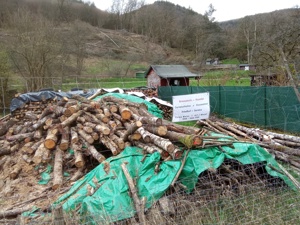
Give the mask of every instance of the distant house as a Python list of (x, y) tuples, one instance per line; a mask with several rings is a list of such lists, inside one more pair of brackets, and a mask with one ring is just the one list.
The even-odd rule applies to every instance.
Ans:
[(145, 74), (145, 78), (147, 78), (147, 86), (149, 87), (156, 88), (160, 86), (189, 86), (189, 78), (199, 78), (200, 76), (196, 74), (192, 73), (183, 65), (150, 65), (149, 69), (147, 70)]
[(215, 59), (208, 58), (207, 60), (206, 58), (206, 63), (204, 64), (209, 65), (219, 65), (220, 63), (219, 59), (217, 58), (213, 58)]
[(256, 67), (255, 65), (251, 64), (239, 64), (239, 68), (240, 70), (251, 71), (255, 71)]

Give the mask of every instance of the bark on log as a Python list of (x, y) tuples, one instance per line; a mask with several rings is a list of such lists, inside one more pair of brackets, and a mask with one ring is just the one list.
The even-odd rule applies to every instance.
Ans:
[[(149, 138), (151, 141), (151, 142), (165, 150), (169, 153), (172, 154), (174, 152), (175, 148), (175, 147), (170, 140), (160, 137), (145, 130), (144, 131), (143, 127), (142, 127), (137, 130), (141, 135), (147, 139)], [(145, 139), (144, 140), (145, 142)]]
[(71, 143), (77, 143), (79, 140), (78, 134), (75, 127), (71, 127)]
[(61, 132), (61, 138), (59, 146), (61, 150), (65, 151), (66, 150), (69, 148), (70, 138), (70, 128), (71, 127), (67, 126), (63, 128), (62, 127), (60, 134)]
[(275, 137), (276, 138), (284, 140), (293, 142), (300, 143), (300, 138), (299, 136), (295, 136), (286, 134), (280, 134), (268, 131), (264, 131), (265, 134), (271, 136)]
[(200, 128), (185, 126), (178, 124), (176, 124), (174, 123), (163, 119), (163, 125), (167, 126), (167, 129), (173, 131), (177, 132), (182, 133), (188, 134), (195, 135), (199, 134), (201, 131), (201, 129)]
[(104, 135), (109, 135), (110, 133), (110, 129), (106, 126), (104, 126), (99, 124), (95, 126), (95, 130), (99, 132)]
[(55, 106), (49, 105), (51, 106), (49, 106), (45, 109), (44, 109), (42, 113), (39, 117), (39, 120), (41, 120), (45, 117), (50, 115), (51, 114), (55, 111)]
[(6, 137), (6, 140), (10, 142), (17, 141), (21, 142), (22, 141), (26, 138), (30, 137), (31, 138), (33, 137), (34, 133), (35, 132), (31, 132), (29, 133), (23, 133), (10, 136)]
[(125, 144), (124, 140), (117, 136), (118, 135), (112, 134), (110, 136), (109, 134), (109, 138), (113, 141), (115, 142), (115, 143), (118, 147), (118, 149), (123, 150), (125, 148)]
[(73, 105), (65, 109), (64, 114), (66, 117), (69, 117), (80, 110), (80, 106), (77, 104), (75, 105)]
[(103, 114), (104, 113), (100, 113), (95, 115), (97, 118), (98, 119), (104, 123), (107, 123), (109, 121), (109, 117)]
[(143, 124), (139, 121), (136, 121), (130, 124), (128, 123), (124, 123), (125, 127), (126, 127), (126, 131), (123, 133), (122, 137), (123, 141), (127, 141), (129, 136), (130, 135), (137, 131), (138, 128), (142, 127)]
[(32, 159), (35, 164), (36, 165), (40, 164), (43, 160), (43, 156), (46, 155), (50, 154), (47, 152), (51, 151), (44, 146), (44, 142), (42, 142), (39, 146), (35, 152), (33, 159)]
[(70, 179), (71, 182), (77, 181), (79, 179), (84, 176), (83, 169), (85, 168), (81, 167), (83, 168), (78, 168), (78, 169)]
[(129, 187), (133, 200), (135, 207), (136, 210), (138, 215), (139, 221), (141, 224), (145, 224), (146, 222), (146, 220), (145, 215), (143, 210), (140, 210), (144, 208), (143, 202), (138, 198), (138, 193), (136, 188), (134, 184), (133, 178), (130, 175), (126, 167), (126, 163), (122, 163), (121, 166), (121, 167), (126, 178), (128, 183)]
[(106, 159), (101, 153), (97, 151), (95, 147), (92, 145), (91, 145), (84, 140), (83, 141), (84, 144), (87, 148), (87, 150), (93, 157), (94, 158), (100, 163), (101, 163)]
[(110, 112), (109, 108), (108, 108), (104, 105), (102, 105), (103, 114), (107, 117), (109, 118), (111, 116), (111, 112)]
[(83, 111), (81, 110), (75, 113), (71, 116), (66, 119), (66, 120), (61, 123), (62, 127), (69, 126), (75, 121), (76, 121), (77, 118), (83, 114)]
[(100, 142), (106, 146), (111, 151), (113, 155), (117, 155), (120, 151), (120, 150), (116, 144), (107, 136), (104, 136), (100, 138)]
[(28, 111), (30, 112), (25, 112), (24, 119), (28, 119), (29, 120), (34, 121), (39, 119), (37, 114), (32, 112), (33, 111)]
[(168, 152), (155, 145), (151, 143), (148, 143), (146, 144), (142, 142), (138, 141), (134, 141), (133, 144), (138, 147), (144, 149), (147, 153), (152, 154), (155, 152), (159, 152), (161, 156), (162, 159), (165, 159), (169, 157), (171, 155)]
[(53, 171), (53, 180), (52, 189), (55, 190), (59, 188), (63, 183), (63, 154), (61, 149), (60, 149), (58, 145), (55, 150), (55, 155)]
[(40, 128), (36, 130), (33, 135), (33, 139), (37, 141), (41, 139), (42, 137), (43, 132), (41, 128)]
[(80, 145), (76, 143), (72, 143), (71, 147), (74, 151), (75, 161), (75, 165), (77, 168), (81, 168), (84, 167), (85, 163), (85, 161), (83, 155), (81, 151), (81, 145)]
[(10, 179), (16, 179), (20, 172), (21, 172), (22, 168), (20, 164), (20, 162), (18, 162), (13, 168), (13, 169), (9, 174)]
[(34, 142), (27, 142), (29, 143), (24, 144), (21, 149), (22, 152), (25, 153), (32, 154), (33, 153), (33, 149), (31, 147), (33, 146)]
[(137, 132), (141, 134), (142, 138), (144, 141), (144, 142), (148, 143), (151, 142), (150, 133), (151, 135), (151, 133), (145, 130), (144, 127), (141, 127), (137, 129)]
[(0, 151), (0, 157), (6, 155), (10, 155), (12, 153), (9, 148), (1, 148)]
[[(158, 126), (162, 125), (163, 120), (160, 118), (156, 117), (148, 112), (147, 109), (141, 109), (130, 107), (130, 109), (132, 112), (132, 116), (135, 120), (139, 120), (140, 121), (144, 124), (149, 124), (153, 125)], [(141, 111), (143, 115), (140, 114), (140, 110)]]
[(36, 130), (44, 125), (48, 118), (50, 118), (54, 115), (51, 114), (49, 115), (48, 115), (44, 117), (43, 118), (38, 120), (35, 124), (32, 125), (32, 129), (35, 130)]
[(0, 125), (0, 136), (4, 135), (8, 130), (8, 129), (14, 125), (18, 122), (18, 120), (14, 118), (10, 119), (9, 121), (5, 122), (1, 122)]
[(149, 125), (145, 125), (144, 128), (145, 129), (151, 133), (152, 133), (159, 136), (163, 136), (167, 135), (167, 133), (168, 131), (166, 126), (157, 126)]
[(95, 140), (93, 138), (91, 135), (80, 129), (77, 129), (78, 134), (86, 141), (90, 144), (93, 144)]
[(203, 141), (199, 136), (195, 135), (190, 135), (176, 132), (172, 131), (167, 131), (167, 134), (165, 135), (169, 140), (179, 142), (183, 144), (188, 148), (192, 148), (194, 146), (198, 146), (202, 145)]

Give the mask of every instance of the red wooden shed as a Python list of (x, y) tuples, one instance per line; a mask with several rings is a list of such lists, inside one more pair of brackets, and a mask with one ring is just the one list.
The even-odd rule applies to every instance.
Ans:
[(149, 69), (148, 70), (145, 74), (145, 78), (147, 78), (147, 86), (150, 88), (156, 88), (160, 86), (189, 86), (189, 78), (196, 78), (200, 77), (199, 75), (192, 73), (183, 65), (150, 65)]

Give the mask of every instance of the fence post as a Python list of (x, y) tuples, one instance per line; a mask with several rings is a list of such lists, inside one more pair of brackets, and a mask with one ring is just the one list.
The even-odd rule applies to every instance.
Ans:
[(7, 115), (6, 114), (6, 110), (5, 112), (6, 107), (5, 102), (4, 87), (3, 86), (3, 78), (1, 78), (1, 84), (2, 98), (3, 113), (3, 116)]
[(66, 224), (64, 220), (63, 210), (61, 205), (53, 209), (53, 225), (64, 225)]
[(264, 88), (264, 126), (266, 129), (267, 125), (267, 87), (265, 83)]

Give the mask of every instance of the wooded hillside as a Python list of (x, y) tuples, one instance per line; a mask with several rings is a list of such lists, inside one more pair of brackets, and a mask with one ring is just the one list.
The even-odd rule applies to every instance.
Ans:
[[(215, 22), (213, 17), (214, 9), (210, 8), (203, 16), (191, 10), (165, 1), (159, 1), (146, 6), (143, 1), (128, 1), (121, 5), (118, 1), (114, 1), (110, 11), (106, 12), (97, 9), (94, 4), (83, 2), (79, 0), (59, 0), (55, 1), (45, 0), (38, 1), (34, 0), (0, 0), (1, 5), (0, 14), (0, 37), (2, 45), (0, 45), (0, 76), (4, 79), (3, 83), (8, 85), (8, 78), (11, 74), (15, 74), (25, 79), (32, 77), (39, 77), (41, 81), (29, 82), (29, 90), (38, 90), (42, 85), (45, 77), (64, 76), (72, 74), (81, 75), (87, 64), (88, 59), (108, 61), (112, 59), (125, 62), (123, 75), (127, 75), (133, 63), (156, 64), (184, 64), (196, 71), (202, 71), (206, 58), (219, 58), (220, 60), (236, 58), (242, 63), (257, 64), (257, 73), (275, 73), (281, 75), (282, 85), (293, 85), (299, 70), (300, 10), (296, 8), (284, 10), (242, 18), (238, 20), (219, 23)], [(120, 72), (116, 65), (105, 64), (110, 71), (112, 76)]]

